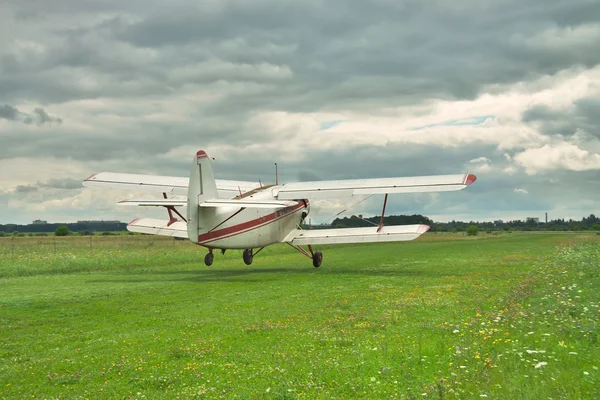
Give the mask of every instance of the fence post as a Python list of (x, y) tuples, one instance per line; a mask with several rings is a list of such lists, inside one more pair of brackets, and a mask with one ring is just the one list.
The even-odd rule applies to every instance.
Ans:
[(90, 252), (92, 252), (92, 237), (90, 234), (89, 241)]
[(53, 239), (54, 247), (54, 254), (56, 254), (56, 236), (54, 236), (54, 241)]
[(15, 248), (14, 243), (15, 238), (13, 235), (12, 240), (12, 255), (14, 255)]

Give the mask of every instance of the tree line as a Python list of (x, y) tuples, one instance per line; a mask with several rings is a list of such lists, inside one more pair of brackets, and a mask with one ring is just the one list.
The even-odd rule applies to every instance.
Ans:
[[(393, 215), (384, 217), (384, 225), (426, 224), (431, 227), (430, 231), (435, 232), (466, 232), (470, 226), (476, 226), (479, 231), (554, 231), (580, 231), (591, 230), (600, 231), (600, 219), (593, 214), (579, 220), (567, 219), (556, 219), (545, 222), (540, 222), (532, 218), (521, 220), (486, 222), (472, 221), (466, 222), (462, 221), (436, 222), (425, 216), (418, 214), (412, 215)], [(373, 226), (379, 224), (381, 217), (377, 216), (362, 218), (359, 216), (353, 215), (349, 217), (337, 218), (331, 222), (331, 227), (336, 228), (365, 227)]]
[(83, 232), (87, 234), (95, 232), (105, 232), (126, 231), (127, 223), (114, 221), (115, 222), (107, 221), (82, 221), (75, 223), (56, 223), (34, 224), (21, 225), (15, 224), (0, 224), (0, 233), (9, 234), (11, 235), (15, 233), (49, 233), (54, 234), (60, 226), (66, 226), (69, 232)]

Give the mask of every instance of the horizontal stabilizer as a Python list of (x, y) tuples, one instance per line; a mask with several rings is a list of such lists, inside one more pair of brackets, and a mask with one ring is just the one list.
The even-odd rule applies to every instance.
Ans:
[(132, 232), (175, 237), (184, 238), (188, 238), (187, 227), (187, 223), (178, 221), (169, 225), (169, 220), (164, 220), (149, 218), (140, 218), (132, 221), (128, 224), (127, 229)]
[(460, 190), (472, 184), (476, 179), (475, 175), (469, 174), (410, 177), (382, 178), (304, 182), (289, 183), (274, 189), (273, 194), (279, 200), (306, 199), (321, 199), (350, 197), (358, 195), (434, 192)]
[(170, 206), (177, 207), (187, 207), (187, 200), (162, 199), (156, 199), (154, 200), (124, 200), (117, 203), (118, 205), (135, 206), (159, 206), (166, 207)]
[(217, 207), (230, 206), (249, 208), (263, 208), (267, 209), (282, 208), (294, 206), (298, 203), (291, 201), (267, 201), (243, 200), (238, 200), (230, 199), (232, 200), (218, 199), (211, 199), (199, 204), (200, 207), (209, 207), (213, 208)]
[(406, 241), (415, 239), (422, 234), (429, 230), (430, 227), (426, 225), (402, 225), (398, 226), (385, 226), (377, 233), (378, 227), (356, 228), (332, 229), (295, 230), (288, 235), (284, 241), (294, 245), (332, 244), (353, 243), (385, 242), (398, 241)]

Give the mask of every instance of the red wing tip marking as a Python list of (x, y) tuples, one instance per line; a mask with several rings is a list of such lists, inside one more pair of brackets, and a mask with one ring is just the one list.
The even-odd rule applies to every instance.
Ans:
[(138, 221), (142, 219), (143, 218), (137, 218), (135, 219), (130, 222), (129, 221), (128, 227), (129, 225), (133, 225)]
[(88, 181), (95, 177), (97, 174), (98, 173), (93, 173), (95, 174), (92, 174), (85, 179), (84, 181)]
[(467, 174), (465, 178), (465, 185), (470, 185), (476, 181), (477, 179), (477, 177), (473, 174)]
[(430, 226), (426, 225), (421, 225), (421, 226), (418, 231), (419, 234), (422, 234), (430, 230)]
[(207, 153), (203, 150), (199, 150), (196, 154), (198, 159), (204, 158), (208, 158), (208, 157)]

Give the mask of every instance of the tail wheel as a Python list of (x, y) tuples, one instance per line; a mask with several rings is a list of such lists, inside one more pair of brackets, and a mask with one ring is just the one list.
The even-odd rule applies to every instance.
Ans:
[(213, 264), (214, 256), (212, 253), (213, 252), (210, 252), (206, 254), (204, 261), (207, 266), (211, 266)]
[(313, 256), (312, 258), (313, 262), (313, 265), (315, 268), (319, 268), (321, 266), (323, 258), (323, 255), (321, 251), (316, 251)]
[(253, 253), (252, 249), (245, 249), (243, 253), (243, 259), (245, 264), (248, 265), (252, 264), (253, 258)]

